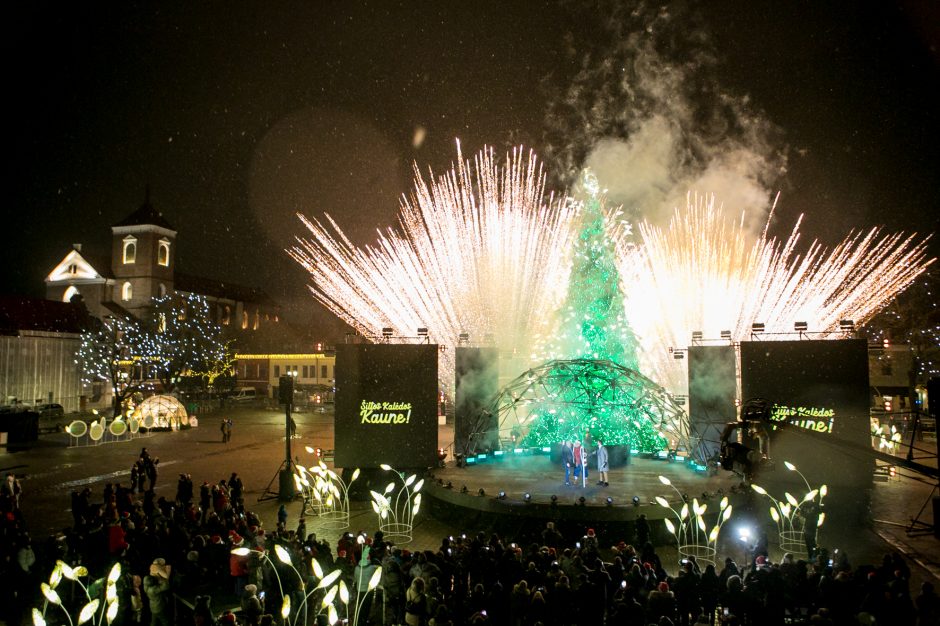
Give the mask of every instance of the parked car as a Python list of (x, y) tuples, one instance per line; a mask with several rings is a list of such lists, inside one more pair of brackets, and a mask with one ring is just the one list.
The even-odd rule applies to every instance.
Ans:
[(47, 403), (43, 404), (37, 405), (34, 410), (39, 413), (41, 419), (46, 418), (52, 419), (64, 417), (64, 409), (61, 404), (55, 403)]

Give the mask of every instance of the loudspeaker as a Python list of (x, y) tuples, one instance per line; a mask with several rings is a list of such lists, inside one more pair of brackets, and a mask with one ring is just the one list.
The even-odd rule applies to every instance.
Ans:
[[(940, 378), (935, 377), (928, 380), (927, 387), (927, 395), (928, 415), (932, 418), (936, 420), (940, 417)], [(935, 432), (935, 438), (938, 451), (938, 458), (940, 458), (940, 432)], [(940, 521), (940, 518), (935, 517), (936, 520)], [(936, 526), (940, 529), (940, 523)]]
[(295, 491), (294, 476), (291, 470), (287, 469), (283, 469), (279, 471), (279, 500), (283, 502), (288, 502), (294, 499), (295, 495)]
[(278, 395), (280, 404), (292, 404), (293, 398), (293, 387), (294, 377), (289, 375), (283, 375), (279, 377), (279, 390)]

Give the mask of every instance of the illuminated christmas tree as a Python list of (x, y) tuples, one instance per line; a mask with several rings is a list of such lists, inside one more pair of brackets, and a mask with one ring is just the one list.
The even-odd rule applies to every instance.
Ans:
[(153, 299), (142, 325), (146, 332), (142, 333), (141, 340), (135, 347), (140, 357), (150, 364), (151, 376), (160, 380), (165, 391), (171, 391), (184, 376), (199, 377), (210, 387), (219, 376), (231, 373), (234, 363), (234, 357), (229, 340), (225, 339), (222, 327), (212, 319), (210, 308), (204, 297), (191, 294), (184, 294)]
[(616, 254), (609, 235), (610, 226), (596, 178), (586, 171), (580, 183), (586, 198), (580, 210), (581, 229), (572, 253), (572, 262), (566, 298), (559, 312), (558, 329), (544, 360), (557, 363), (548, 376), (546, 387), (556, 391), (532, 412), (535, 418), (526, 436), (526, 442), (532, 445), (549, 445), (563, 440), (584, 439), (588, 434), (593, 441), (602, 440), (608, 445), (622, 444), (644, 451), (663, 450), (665, 443), (644, 404), (644, 398), (635, 385), (622, 384), (623, 379), (638, 371), (637, 340), (629, 324), (624, 308), (623, 286), (616, 262)]
[(142, 333), (138, 321), (112, 317), (106, 317), (100, 320), (90, 317), (87, 329), (82, 333), (76, 356), (76, 361), (82, 373), (82, 383), (89, 385), (101, 383), (110, 385), (113, 395), (113, 405), (114, 415), (120, 415), (122, 404), (126, 398), (141, 390), (141, 381), (135, 374), (132, 365)]

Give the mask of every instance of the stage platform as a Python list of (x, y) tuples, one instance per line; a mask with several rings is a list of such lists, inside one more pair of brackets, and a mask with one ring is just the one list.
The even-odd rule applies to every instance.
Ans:
[[(672, 514), (669, 510), (656, 503), (654, 497), (663, 496), (677, 511), (682, 505), (679, 493), (709, 503), (709, 514), (717, 514), (719, 501), (725, 494), (736, 500), (740, 477), (725, 471), (713, 473), (694, 471), (688, 464), (660, 459), (633, 457), (629, 465), (612, 469), (609, 473), (609, 487), (597, 485), (598, 473), (590, 466), (586, 487), (573, 480), (571, 486), (564, 485), (564, 469), (548, 455), (523, 455), (507, 454), (481, 463), (460, 467), (452, 462), (433, 471), (425, 490), (436, 513), (452, 516), (505, 516), (588, 522), (631, 523), (643, 513), (648, 520), (660, 520)], [(660, 475), (668, 478), (676, 490), (660, 481)], [(505, 491), (505, 498), (497, 498), (500, 491)]]

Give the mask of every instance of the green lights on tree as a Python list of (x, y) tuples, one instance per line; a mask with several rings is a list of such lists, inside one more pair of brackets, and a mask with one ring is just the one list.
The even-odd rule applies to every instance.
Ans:
[(561, 378), (569, 377), (567, 384), (557, 385), (555, 394), (531, 410), (532, 421), (525, 439), (529, 445), (549, 445), (565, 439), (582, 439), (589, 434), (593, 440), (602, 439), (607, 445), (624, 444), (643, 451), (664, 449), (664, 440), (644, 412), (642, 397), (634, 396), (633, 388), (612, 384), (607, 373), (610, 363), (628, 370), (638, 371), (637, 340), (629, 324), (624, 308), (623, 286), (616, 262), (616, 251), (608, 234), (609, 227), (596, 178), (586, 171), (581, 182), (586, 198), (580, 209), (581, 228), (572, 253), (572, 265), (565, 300), (560, 309), (557, 331), (544, 360), (562, 362), (573, 360), (593, 365), (584, 365), (573, 378), (571, 368), (558, 372)]

